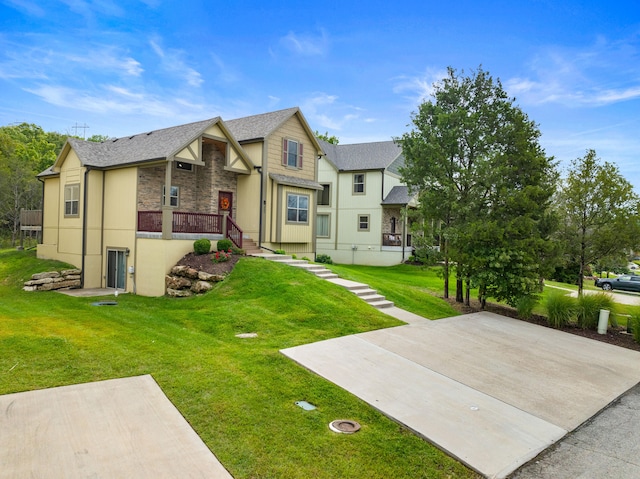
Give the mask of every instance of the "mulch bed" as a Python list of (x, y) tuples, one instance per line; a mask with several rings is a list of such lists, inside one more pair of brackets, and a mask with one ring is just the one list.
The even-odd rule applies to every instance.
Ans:
[(199, 271), (203, 271), (211, 274), (220, 275), (225, 275), (232, 271), (241, 255), (231, 255), (227, 261), (215, 263), (213, 261), (214, 254), (197, 255), (192, 252), (185, 255), (177, 264), (179, 266), (187, 266), (195, 269)]
[[(607, 334), (600, 334), (595, 330), (588, 330), (573, 326), (567, 326), (559, 329), (561, 331), (608, 343), (614, 345), (633, 350), (640, 351), (640, 343), (635, 342), (632, 335), (627, 333), (625, 328), (614, 329), (609, 326)], [(545, 316), (534, 315), (529, 319), (523, 319), (519, 318), (515, 309), (505, 305), (501, 305), (493, 303), (487, 303), (485, 310), (494, 313), (546, 327), (549, 327)], [(455, 299), (450, 298), (446, 301), (455, 309), (463, 313), (481, 312), (480, 303), (476, 300), (471, 300), (470, 306), (455, 302)]]

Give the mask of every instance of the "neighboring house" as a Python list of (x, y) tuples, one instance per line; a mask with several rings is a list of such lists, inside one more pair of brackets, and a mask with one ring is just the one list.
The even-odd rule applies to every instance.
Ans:
[(398, 264), (407, 259), (412, 249), (407, 224), (406, 209), (416, 204), (409, 194), (408, 189), (402, 182), (398, 170), (403, 164), (402, 148), (392, 141), (344, 145), (335, 145), (319, 140), (325, 155), (319, 159), (318, 172), (318, 181), (324, 188), (318, 195), (317, 244), (317, 254), (328, 254), (334, 262), (347, 264), (388, 265)]
[(194, 239), (205, 237), (215, 241), (228, 236), (239, 248), (254, 243), (268, 249), (283, 249), (291, 253), (313, 256), (315, 252), (316, 192), (323, 189), (317, 181), (317, 157), (323, 152), (299, 108), (292, 108), (225, 122), (219, 117), (207, 120), (96, 143), (69, 138), (53, 166), (39, 175), (44, 184), (43, 239), (38, 248), (38, 257), (65, 261), (82, 269), (83, 288), (115, 288), (149, 296), (165, 294), (165, 275), (182, 256), (192, 250)]

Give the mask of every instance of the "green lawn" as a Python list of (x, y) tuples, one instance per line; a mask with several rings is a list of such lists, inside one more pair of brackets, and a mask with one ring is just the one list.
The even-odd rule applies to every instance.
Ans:
[[(353, 265), (334, 265), (326, 266), (343, 278), (365, 283), (395, 303), (395, 305), (401, 308), (430, 319), (438, 319), (458, 315), (458, 312), (441, 299), (443, 292), (443, 280), (439, 274), (441, 267), (426, 267), (404, 264), (388, 267)], [(450, 294), (455, 295), (455, 279), (450, 283)]]
[[(33, 273), (61, 267), (56, 263), (37, 261), (33, 252), (0, 251), (0, 394), (150, 373), (175, 405), (235, 478), (432, 478), (477, 477), (467, 468), (341, 389), (302, 368), (279, 353), (279, 349), (353, 333), (398, 325), (398, 321), (368, 306), (347, 291), (299, 269), (254, 258), (241, 259), (233, 273), (206, 296), (184, 299), (154, 298), (120, 295), (117, 306), (92, 306), (96, 298), (75, 298), (52, 292), (23, 292), (20, 285)], [(328, 429), (329, 421), (346, 417), (361, 422), (363, 430), (353, 435), (337, 435)], [(427, 278), (404, 282), (413, 291), (426, 290), (418, 301), (429, 303), (425, 311), (450, 315), (442, 304), (427, 298)], [(293, 403), (303, 399), (319, 407), (314, 411), (304, 411)], [(237, 339), (236, 333), (258, 332), (257, 339)]]

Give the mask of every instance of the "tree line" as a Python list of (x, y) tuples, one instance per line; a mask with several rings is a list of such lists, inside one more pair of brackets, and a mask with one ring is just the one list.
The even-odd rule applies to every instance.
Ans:
[[(4, 239), (12, 246), (16, 245), (20, 231), (20, 209), (42, 209), (42, 185), (37, 179), (37, 175), (48, 168), (53, 164), (65, 143), (68, 135), (55, 132), (46, 132), (38, 125), (25, 123), (0, 127), (0, 242)], [(88, 140), (93, 141), (101, 141), (107, 137), (100, 135), (95, 135)]]
[(402, 179), (419, 198), (419, 208), (413, 213), (412, 228), (424, 257), (442, 262), (445, 299), (449, 294), (449, 276), (456, 275), (456, 301), (470, 303), (470, 289), (477, 288), (481, 307), (491, 297), (517, 307), (519, 303), (534, 300), (542, 290), (544, 278), (552, 277), (558, 270), (571, 270), (582, 294), (584, 276), (591, 264), (606, 267), (626, 259), (626, 255), (638, 246), (640, 234), (639, 200), (632, 187), (614, 164), (600, 160), (594, 150), (587, 150), (584, 156), (573, 161), (565, 179), (560, 177), (557, 162), (545, 153), (539, 142), (540, 130), (505, 92), (500, 81), (481, 68), (468, 75), (450, 68), (445, 78), (434, 84), (431, 99), (424, 101), (412, 116), (412, 130), (395, 140), (402, 146), (406, 164), (401, 171)]

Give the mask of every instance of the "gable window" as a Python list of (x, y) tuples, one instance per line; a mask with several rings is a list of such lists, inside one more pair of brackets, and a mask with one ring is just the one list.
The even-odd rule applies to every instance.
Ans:
[(294, 223), (308, 223), (309, 195), (287, 194), (287, 222)]
[(180, 161), (175, 161), (175, 166), (176, 170), (191, 171), (193, 171), (193, 166), (195, 166), (191, 163), (184, 162)]
[(358, 215), (358, 231), (369, 231), (369, 225), (370, 219), (369, 215)]
[[(179, 187), (175, 186), (171, 186), (170, 189), (169, 197), (169, 201), (168, 205), (171, 206), (177, 207), (179, 202)], [(163, 184), (162, 197), (162, 205), (165, 205), (165, 201), (166, 189), (164, 185)]]
[(327, 206), (330, 205), (330, 185), (328, 184), (322, 184), (323, 188), (323, 191), (319, 191), (318, 194), (318, 205), (323, 205)]
[(78, 216), (79, 212), (79, 200), (80, 184), (74, 184), (72, 185), (66, 185), (64, 189), (64, 216)]
[(353, 175), (353, 194), (364, 194), (365, 192), (365, 175), (362, 173), (358, 173)]
[(297, 141), (284, 138), (283, 141), (283, 156), (282, 161), (283, 165), (288, 167), (295, 168), (302, 168), (303, 148), (303, 144)]
[(329, 230), (329, 220), (330, 214), (317, 214), (317, 224), (316, 237), (330, 237)]

